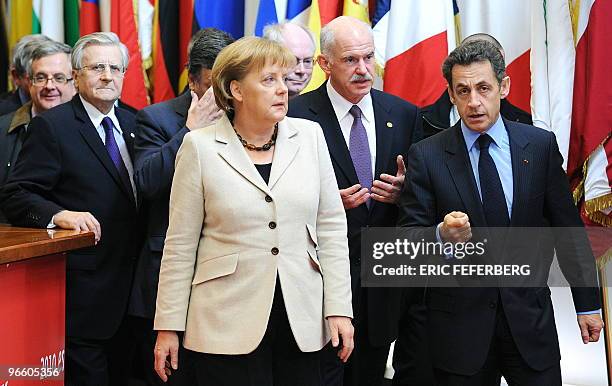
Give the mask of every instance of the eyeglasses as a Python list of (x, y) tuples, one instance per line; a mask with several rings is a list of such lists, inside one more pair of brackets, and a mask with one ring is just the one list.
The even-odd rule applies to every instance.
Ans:
[(296, 67), (300, 65), (300, 63), (302, 63), (304, 67), (304, 68), (309, 69), (313, 68), (314, 62), (314, 57), (300, 58), (296, 56)]
[(38, 86), (45, 86), (49, 80), (53, 81), (56, 85), (63, 85), (68, 82), (73, 80), (73, 78), (68, 78), (66, 75), (59, 73), (51, 75), (41, 73), (34, 76), (31, 81), (33, 85)]
[(89, 71), (93, 72), (98, 75), (102, 75), (108, 68), (110, 71), (111, 75), (116, 76), (123, 76), (125, 73), (125, 69), (121, 66), (113, 64), (101, 63), (83, 66), (82, 65), (81, 69), (89, 70)]

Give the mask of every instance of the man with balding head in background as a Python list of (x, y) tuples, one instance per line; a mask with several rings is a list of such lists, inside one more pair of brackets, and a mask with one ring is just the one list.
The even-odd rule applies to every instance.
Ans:
[[(447, 89), (434, 104), (421, 108), (421, 113), (423, 120), (423, 128), (424, 138), (449, 128), (458, 122), (460, 118), (457, 109), (451, 101)], [(531, 115), (510, 103), (507, 98), (502, 98), (501, 103), (500, 112), (503, 117), (509, 120), (526, 124), (531, 125), (533, 124)], [(475, 33), (463, 39), (462, 44), (472, 41), (479, 40), (487, 41), (494, 45), (501, 53), (505, 60), (505, 52), (502, 46), (496, 38), (491, 35), (484, 33)]]
[(13, 48), (10, 69), (11, 79), (16, 90), (0, 96), (0, 116), (14, 111), (30, 100), (29, 89), (30, 85), (26, 67), (31, 60), (31, 53), (42, 43), (54, 42), (45, 35), (39, 34), (25, 35), (19, 40)]
[[(153, 324), (160, 266), (166, 232), (168, 225), (170, 190), (173, 177), (176, 154), (186, 133), (213, 124), (222, 114), (215, 101), (211, 86), (211, 69), (219, 52), (234, 41), (230, 34), (215, 28), (206, 28), (197, 32), (190, 41), (187, 66), (189, 82), (189, 90), (176, 98), (146, 107), (136, 115), (135, 162), (135, 180), (138, 190), (148, 209), (147, 237), (141, 253), (134, 280), (129, 307), (129, 314), (135, 317), (136, 324), (142, 327), (137, 330), (138, 349), (137, 360), (149, 385), (163, 384), (151, 365), (153, 349), (157, 334), (153, 330)], [(171, 385), (191, 385), (195, 383), (188, 352), (181, 347), (179, 369), (168, 378)]]
[[(3, 115), (0, 119), (0, 164), (6, 166), (0, 169), (0, 188), (4, 185), (10, 174), (20, 152), (31, 119), (53, 107), (71, 100), (75, 93), (72, 75), (72, 68), (70, 62), (71, 47), (66, 44), (50, 40), (42, 45), (38, 45), (31, 53), (31, 58), (25, 66), (29, 87), (29, 94), (30, 100), (14, 112)], [(0, 223), (8, 222), (3, 213), (0, 209)]]
[(286, 22), (268, 25), (263, 29), (264, 37), (282, 44), (286, 46), (295, 56), (297, 61), (296, 65), (286, 78), (286, 83), (290, 99), (300, 94), (307, 86), (311, 80), (315, 59), (314, 57), (316, 46), (312, 32), (305, 27), (296, 23)]
[(404, 180), (405, 168), (403, 160), (412, 144), (421, 138), (421, 119), (415, 106), (399, 98), (372, 88), (374, 74), (374, 44), (372, 30), (369, 25), (353, 17), (341, 16), (328, 23), (321, 31), (321, 53), (317, 62), (330, 79), (314, 91), (301, 95), (289, 102), (289, 116), (317, 121), (322, 127), (330, 153), (347, 218), (355, 332), (355, 350), (345, 367), (336, 357), (333, 349), (324, 349), (322, 369), (326, 385), (379, 385), (383, 382), (386, 361), (391, 343), (397, 336), (399, 318), (401, 314), (402, 296), (408, 293), (399, 288), (362, 288), (360, 276), (361, 268), (361, 228), (395, 226), (398, 213), (397, 202)]

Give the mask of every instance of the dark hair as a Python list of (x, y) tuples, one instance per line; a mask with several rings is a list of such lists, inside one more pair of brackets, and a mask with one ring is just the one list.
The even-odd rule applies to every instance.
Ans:
[(469, 43), (467, 42), (478, 40), (483, 40), (488, 41), (494, 45), (501, 51), (503, 51), (503, 47), (502, 46), (496, 38), (489, 34), (485, 33), (475, 33), (463, 39), (461, 43), (462, 44)]
[(505, 64), (504, 59), (500, 51), (495, 45), (488, 41), (482, 40), (473, 40), (459, 45), (456, 49), (451, 52), (442, 65), (442, 72), (444, 77), (450, 86), (452, 86), (452, 70), (455, 65), (467, 66), (473, 63), (482, 62), (489, 62), (499, 84), (505, 76)]
[(199, 79), (200, 73), (202, 69), (207, 69), (211, 70), (218, 54), (225, 47), (234, 42), (234, 38), (227, 32), (214, 28), (206, 28), (197, 32), (193, 37), (190, 43), (189, 56), (187, 66), (189, 74)]

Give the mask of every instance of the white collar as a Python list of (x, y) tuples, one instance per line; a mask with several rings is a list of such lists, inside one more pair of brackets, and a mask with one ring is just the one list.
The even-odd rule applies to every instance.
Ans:
[[(331, 81), (328, 80), (326, 86), (328, 95), (333, 108), (339, 122), (349, 113), (349, 111), (354, 104), (348, 101), (335, 90), (331, 84)], [(374, 123), (374, 115), (371, 94), (367, 93), (356, 105), (362, 110), (362, 117), (369, 123)]]
[(104, 117), (108, 116), (111, 120), (116, 130), (122, 135), (122, 131), (115, 113), (115, 106), (112, 107), (108, 114), (105, 115), (101, 112), (93, 105), (87, 101), (79, 94), (79, 97), (85, 109), (90, 120), (96, 129), (100, 126), (102, 121)]

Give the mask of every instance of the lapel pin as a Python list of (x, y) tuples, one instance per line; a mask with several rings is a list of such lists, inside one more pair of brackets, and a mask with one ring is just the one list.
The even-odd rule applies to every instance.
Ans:
[(529, 162), (527, 159), (524, 159), (523, 162), (526, 166)]
[(387, 123), (386, 121), (386, 126), (390, 128), (394, 127), (393, 126), (393, 123), (389, 121)]

